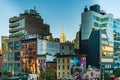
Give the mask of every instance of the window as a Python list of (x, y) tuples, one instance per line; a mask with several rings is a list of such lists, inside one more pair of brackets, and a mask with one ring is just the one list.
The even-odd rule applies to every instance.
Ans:
[(14, 59), (16, 60), (20, 60), (20, 52), (16, 52), (14, 55)]
[(94, 15), (93, 14), (93, 19), (99, 21), (100, 21), (100, 17), (98, 17)]
[(62, 46), (62, 49), (64, 49), (64, 46)]
[(92, 79), (94, 76), (93, 72), (90, 74)]
[(107, 23), (103, 23), (105, 24), (101, 24), (100, 27), (106, 27), (107, 25)]
[(45, 64), (45, 59), (43, 59), (43, 60)]
[(60, 65), (58, 65), (58, 70), (60, 70)]
[(68, 78), (69, 76), (69, 71), (68, 73)]
[(94, 26), (97, 27), (99, 27), (99, 24), (95, 22), (94, 21)]
[(58, 59), (58, 63), (60, 63), (60, 59)]
[(101, 21), (102, 22), (108, 21), (108, 18), (102, 18)]
[(67, 65), (67, 69), (69, 70), (69, 65)]
[(67, 59), (67, 63), (69, 63), (69, 59)]
[(71, 46), (70, 45), (69, 50), (71, 50)]
[(107, 38), (106, 34), (101, 34), (102, 39), (103, 38)]
[(41, 60), (41, 64), (43, 62), (42, 58)]
[(108, 44), (108, 42), (109, 41), (105, 40), (100, 41), (103, 43), (101, 44)]
[(40, 64), (40, 60), (39, 58), (39, 62)]
[(65, 67), (63, 64), (63, 69), (64, 71)]
[(58, 72), (58, 76), (60, 77), (60, 72)]
[(64, 60), (63, 58), (63, 62), (64, 64)]
[(63, 71), (63, 76), (62, 77), (66, 76), (65, 75)]

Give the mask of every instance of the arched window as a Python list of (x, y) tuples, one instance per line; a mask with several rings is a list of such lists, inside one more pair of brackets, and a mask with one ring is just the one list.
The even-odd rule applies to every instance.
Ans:
[(90, 75), (92, 79), (94, 77), (94, 75), (92, 71)]

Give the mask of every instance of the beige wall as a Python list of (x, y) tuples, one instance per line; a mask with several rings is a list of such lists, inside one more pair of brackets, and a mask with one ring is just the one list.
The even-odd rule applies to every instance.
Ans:
[[(64, 74), (64, 78), (67, 79), (69, 79), (71, 73), (70, 70), (70, 59), (72, 58), (68, 57), (59, 57), (61, 58), (57, 58), (57, 79), (59, 79), (63, 78), (63, 74)], [(64, 70), (63, 68), (64, 65)], [(68, 68), (69, 65), (69, 70)]]

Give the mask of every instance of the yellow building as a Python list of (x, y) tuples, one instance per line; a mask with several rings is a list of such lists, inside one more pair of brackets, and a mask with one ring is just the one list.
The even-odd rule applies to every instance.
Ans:
[(70, 79), (70, 73), (71, 75), (70, 67), (70, 63), (71, 57), (68, 55), (59, 55), (61, 56), (57, 56), (57, 79), (68, 79), (66, 80)]
[(64, 32), (64, 28), (63, 27), (62, 32), (60, 36), (60, 42), (62, 43), (66, 42), (66, 36)]
[(79, 55), (57, 55), (57, 80), (61, 80), (59, 79), (65, 80), (63, 79), (68, 80), (81, 80), (85, 79), (84, 76), (86, 69), (86, 55), (81, 55), (83, 54)]

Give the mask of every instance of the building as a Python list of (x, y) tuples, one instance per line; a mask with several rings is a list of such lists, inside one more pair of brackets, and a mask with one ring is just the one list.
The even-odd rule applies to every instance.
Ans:
[(2, 49), (3, 55), (2, 68), (2, 72), (4, 76), (4, 72), (11, 72), (12, 73), (13, 71), (13, 75), (16, 74), (20, 73), (20, 39), (8, 39), (10, 38), (6, 36), (2, 36)]
[(64, 79), (70, 79), (71, 74), (70, 76), (71, 73), (70, 68), (70, 61), (71, 57), (68, 55), (60, 55), (62, 56), (57, 56), (57, 79), (60, 79), (58, 80), (66, 78)]
[(8, 61), (8, 41), (9, 37), (7, 36), (3, 36), (1, 37), (1, 41), (2, 45), (1, 43), (2, 49), (1, 47), (2, 52), (1, 50), (2, 54), (2, 66), (1, 64), (2, 68), (2, 73), (6, 71), (7, 69), (8, 71), (8, 69), (7, 65), (10, 64), (6, 61)]
[(2, 47), (2, 74), (5, 74), (3, 73), (7, 71), (7, 72), (11, 71), (9, 69), (11, 68), (8, 68), (8, 64), (10, 64), (6, 61), (8, 61), (8, 43), (9, 37), (7, 36), (3, 36), (1, 37), (1, 41), (2, 45), (1, 43)]
[(55, 57), (56, 54), (59, 53), (60, 53), (60, 43), (58, 42), (50, 41), (39, 39), (37, 41), (38, 44), (37, 47), (38, 52), (37, 50), (38, 54), (38, 55), (45, 54), (46, 56), (46, 61), (54, 61)]
[(42, 54), (38, 55), (38, 69), (39, 67), (38, 71), (39, 69), (39, 74), (41, 74), (41, 73), (46, 71), (46, 55), (45, 54)]
[(49, 35), (50, 30), (49, 29), (49, 25), (43, 23), (43, 20), (39, 14), (36, 10), (35, 8), (34, 10), (32, 9), (28, 10), (25, 10), (25, 12), (20, 14), (18, 17), (16, 16), (9, 19), (9, 24), (10, 22), (9, 29), (9, 37), (12, 38), (20, 38), (25, 39), (30, 38), (34, 38), (38, 35), (43, 38), (43, 36), (45, 36)]
[(32, 39), (21, 40), (21, 46), (20, 50), (21, 48), (20, 53), (21, 58), (20, 61), (21, 69), (21, 73), (28, 74), (37, 74), (38, 72), (37, 68), (38, 69), (37, 65), (38, 67), (37, 58), (37, 38), (34, 38)]
[(46, 62), (55, 62), (56, 60), (56, 54), (59, 53), (60, 53), (60, 43), (58, 42), (43, 40), (38, 38), (37, 41), (38, 45), (37, 43), (37, 54), (38, 52), (37, 56), (38, 54), (39, 69), (40, 73), (42, 71), (46, 71)]
[(101, 79), (103, 74), (103, 71), (111, 73), (113, 73), (113, 62), (114, 50), (113, 52), (114, 48), (113, 29), (113, 15), (111, 14), (106, 14), (105, 12), (101, 11), (100, 10), (100, 6), (98, 5), (92, 5), (94, 6), (90, 6), (90, 10), (89, 11), (87, 7), (85, 7), (84, 12), (80, 15), (82, 15), (80, 32), (80, 53), (86, 54), (87, 55), (86, 59), (87, 65), (88, 68), (88, 65), (94, 66), (98, 68), (99, 69), (101, 69)]
[(2, 75), (2, 49), (0, 47), (0, 75)]
[(66, 42), (66, 36), (64, 32), (64, 28), (63, 27), (62, 32), (60, 36), (60, 43), (62, 43)]
[(76, 35), (75, 44), (74, 42), (74, 47), (75, 49), (79, 49), (79, 32), (77, 32)]
[(66, 42), (64, 43), (60, 43), (60, 55), (70, 55), (74, 54), (74, 44), (73, 44), (70, 42)]
[(80, 53), (79, 42), (80, 41), (79, 34), (80, 33), (79, 30), (76, 34), (76, 38), (71, 42), (74, 44), (74, 50), (76, 54), (79, 54)]
[(120, 31), (119, 33), (120, 27), (120, 21), (117, 19), (115, 19), (114, 22), (114, 70), (115, 70), (120, 67), (120, 50), (119, 52), (120, 48)]
[[(4, 71), (13, 72), (15, 74), (16, 74), (20, 73), (21, 69), (19, 68), (21, 68), (20, 63), (20, 54), (21, 40), (26, 39), (34, 38), (41, 37), (39, 38), (44, 38), (44, 36), (48, 36), (50, 32), (49, 27), (49, 25), (43, 23), (43, 20), (39, 14), (36, 10), (35, 8), (33, 9), (27, 10), (26, 9), (24, 13), (22, 13), (18, 16), (11, 17), (9, 20), (9, 40), (8, 40), (6, 45), (5, 45), (1, 47), (6, 49), (8, 48), (7, 52), (6, 50), (5, 52), (4, 49), (3, 50), (3, 73)], [(6, 61), (4, 61), (4, 60), (8, 60)]]
[(57, 78), (58, 80), (63, 79), (68, 79), (66, 80), (73, 79), (71, 80), (79, 79), (83, 79), (83, 76), (85, 72), (86, 68), (86, 60), (85, 56), (79, 55), (57, 55)]
[(95, 67), (89, 65), (86, 71), (87, 78), (95, 80), (100, 80), (100, 69), (98, 69)]

